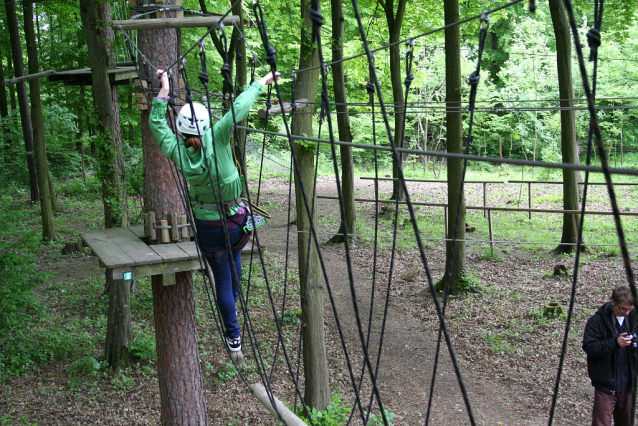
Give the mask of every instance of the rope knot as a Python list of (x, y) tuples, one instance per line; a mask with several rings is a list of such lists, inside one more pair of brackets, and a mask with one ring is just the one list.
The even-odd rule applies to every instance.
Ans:
[(293, 101), (293, 102), (290, 103), (290, 106), (291, 110), (295, 111), (298, 107), (297, 108), (297, 103)]
[(591, 61), (595, 60), (597, 49), (601, 44), (601, 39), (600, 30), (594, 27), (589, 30), (586, 35), (588, 40), (588, 44), (590, 48), (590, 56), (589, 60)]
[(311, 20), (315, 26), (322, 26), (323, 24), (323, 16), (319, 10), (315, 8), (314, 9), (312, 5), (308, 7), (308, 15)]
[(226, 62), (221, 68), (221, 74), (226, 78), (230, 77), (231, 69), (230, 65)]
[(268, 45), (266, 48), (266, 61), (270, 66), (274, 68), (276, 65), (277, 60), (276, 57), (276, 50), (272, 45)]
[(478, 72), (475, 71), (471, 73), (468, 79), (468, 83), (472, 86), (478, 85), (478, 84), (480, 81), (480, 76)]
[(199, 76), (200, 81), (205, 85), (208, 84), (209, 80), (208, 74), (204, 71), (202, 71)]
[(414, 79), (414, 74), (411, 72), (409, 72), (406, 77), (404, 81), (404, 85), (407, 87), (409, 87)]
[(366, 86), (366, 91), (367, 89), (368, 94), (373, 94), (375, 91), (375, 87), (372, 81), (369, 81)]

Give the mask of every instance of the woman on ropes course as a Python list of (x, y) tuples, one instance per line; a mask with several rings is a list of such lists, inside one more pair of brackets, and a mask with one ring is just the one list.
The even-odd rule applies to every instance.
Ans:
[[(250, 109), (265, 86), (274, 83), (273, 73), (269, 73), (254, 83), (234, 101), (234, 109), (229, 112), (211, 128), (208, 109), (200, 103), (185, 104), (180, 110), (175, 125), (184, 138), (177, 138), (166, 121), (166, 115), (170, 89), (167, 73), (160, 69), (155, 72), (162, 84), (157, 97), (153, 99), (149, 122), (151, 130), (163, 153), (180, 167), (190, 186), (190, 193), (198, 236), (198, 242), (210, 265), (214, 276), (218, 308), (223, 320), (226, 343), (231, 352), (241, 351), (241, 339), (235, 306), (239, 295), (239, 280), (241, 276), (241, 251), (251, 235), (245, 228), (248, 215), (240, 197), (242, 189), (242, 179), (235, 164), (230, 142), (234, 123), (246, 118)], [(220, 212), (221, 205), (225, 211), (228, 234), (227, 241)], [(232, 260), (227, 251), (227, 243), (232, 249)], [(217, 197), (220, 187), (222, 200), (220, 204)], [(236, 273), (232, 271), (233, 265)]]

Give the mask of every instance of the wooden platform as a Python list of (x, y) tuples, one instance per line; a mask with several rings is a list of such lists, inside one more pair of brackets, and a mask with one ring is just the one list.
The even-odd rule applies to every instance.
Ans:
[[(81, 238), (99, 259), (102, 266), (106, 268), (111, 278), (115, 280), (130, 280), (138, 277), (156, 275), (173, 275), (177, 272), (197, 270), (202, 269), (204, 260), (200, 260), (195, 242), (191, 241), (178, 243), (149, 245), (143, 241), (144, 235), (142, 226), (127, 228), (112, 228), (104, 230), (96, 230), (81, 234)], [(250, 241), (242, 252), (242, 258), (249, 262), (253, 249)]]
[[(56, 72), (48, 77), (49, 81), (63, 81), (65, 85), (69, 86), (78, 85), (92, 85), (92, 73), (91, 68), (82, 68), (84, 69), (79, 69), (67, 71)], [(131, 65), (117, 67), (108, 71), (109, 80), (112, 85), (133, 85), (133, 79), (139, 77), (135, 66)]]

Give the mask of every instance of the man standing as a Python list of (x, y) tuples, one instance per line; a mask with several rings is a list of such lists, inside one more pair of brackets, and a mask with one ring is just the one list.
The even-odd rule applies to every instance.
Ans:
[(629, 286), (618, 286), (612, 291), (611, 302), (603, 304), (598, 310), (588, 321), (585, 328), (582, 346), (587, 355), (588, 374), (595, 389), (592, 417), (592, 426), (610, 426), (613, 416), (615, 426), (630, 426), (633, 401), (633, 391), (636, 379), (637, 355), (638, 351), (632, 340), (632, 335), (636, 333), (637, 323), (634, 309), (634, 300)]

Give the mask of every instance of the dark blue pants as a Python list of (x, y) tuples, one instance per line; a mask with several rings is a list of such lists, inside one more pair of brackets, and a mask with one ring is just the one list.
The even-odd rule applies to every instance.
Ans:
[(232, 256), (228, 255), (225, 232), (223, 228), (207, 224), (199, 220), (196, 221), (198, 232), (198, 238), (201, 249), (205, 253), (214, 277), (217, 301), (217, 305), (222, 318), (226, 337), (233, 339), (240, 337), (240, 330), (237, 319), (236, 310), (236, 302), (240, 292), (239, 280), (241, 276), (241, 250), (245, 244), (245, 241), (239, 248), (237, 245), (245, 235), (243, 229), (246, 219), (238, 227), (228, 228), (228, 239), (230, 243)]

